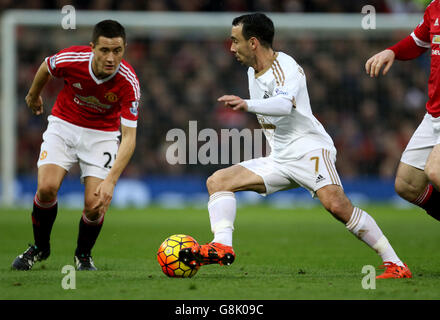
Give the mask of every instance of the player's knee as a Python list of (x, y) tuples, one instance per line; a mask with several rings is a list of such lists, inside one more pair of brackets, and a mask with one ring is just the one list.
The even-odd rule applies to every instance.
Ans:
[(212, 194), (219, 191), (227, 191), (227, 184), (223, 174), (222, 175), (222, 170), (218, 170), (207, 179), (206, 184), (209, 194)]
[(206, 181), (206, 186), (209, 194), (212, 194), (218, 191), (220, 191), (221, 187), (221, 178), (217, 176), (219, 175), (215, 173), (214, 174), (208, 177)]
[(44, 183), (40, 185), (39, 184), (37, 192), (38, 198), (40, 201), (47, 202), (52, 201), (56, 199), (58, 190), (58, 186), (55, 185), (50, 183)]

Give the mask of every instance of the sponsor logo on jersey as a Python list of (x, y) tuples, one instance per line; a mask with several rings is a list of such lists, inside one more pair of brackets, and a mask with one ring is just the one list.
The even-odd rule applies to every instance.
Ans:
[(82, 87), (80, 83), (78, 81), (76, 84), (75, 82), (72, 86), (81, 90), (82, 90)]
[(435, 44), (440, 44), (440, 35), (434, 35), (432, 39), (432, 43)]
[(104, 104), (99, 101), (99, 99), (94, 96), (90, 96), (86, 97), (76, 94), (74, 100), (77, 104), (89, 107), (103, 112), (102, 108), (107, 110), (111, 108), (113, 106), (105, 104)]
[(440, 55), (440, 50), (436, 49), (434, 50), (432, 50), (432, 55)]
[(117, 101), (118, 100), (118, 96), (114, 93), (109, 91), (110, 92), (105, 93), (104, 97), (110, 102), (113, 103)]
[(266, 90), (263, 97), (263, 99), (266, 99), (270, 97), (268, 92)]
[(278, 95), (287, 95), (289, 94), (285, 91), (279, 90), (281, 89), (277, 88), (275, 90), (275, 94)]
[(135, 116), (139, 115), (138, 114), (138, 109), (139, 105), (138, 101), (134, 101), (133, 103), (132, 101), (132, 107), (130, 108), (130, 112)]

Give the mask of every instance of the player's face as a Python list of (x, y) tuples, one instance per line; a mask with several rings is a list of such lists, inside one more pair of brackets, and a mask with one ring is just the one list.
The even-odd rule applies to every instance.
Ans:
[(238, 61), (243, 64), (247, 66), (251, 66), (252, 64), (254, 54), (250, 46), (250, 41), (245, 39), (242, 33), (242, 24), (232, 27), (231, 34), (231, 38), (232, 42), (231, 45), (230, 50), (235, 56)]
[(125, 48), (125, 44), (123, 38), (119, 37), (113, 38), (108, 38), (100, 36), (95, 44), (91, 43), (92, 50), (94, 54), (92, 65), (93, 71), (98, 78), (104, 78), (114, 73), (118, 67), (122, 59), (124, 52)]

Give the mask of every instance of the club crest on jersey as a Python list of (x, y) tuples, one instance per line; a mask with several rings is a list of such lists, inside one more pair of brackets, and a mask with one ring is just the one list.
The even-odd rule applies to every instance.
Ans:
[(114, 93), (109, 91), (110, 92), (105, 93), (104, 97), (110, 102), (113, 103), (117, 101), (118, 100), (118, 96)]
[(132, 101), (132, 107), (130, 108), (130, 112), (135, 116), (139, 115), (138, 114), (138, 109), (139, 105), (138, 101), (134, 101), (133, 103)]
[(435, 44), (440, 44), (440, 35), (434, 35), (432, 39), (432, 43)]
[(40, 159), (41, 160), (43, 160), (47, 158), (47, 154), (48, 154), (46, 150), (44, 150), (41, 152)]

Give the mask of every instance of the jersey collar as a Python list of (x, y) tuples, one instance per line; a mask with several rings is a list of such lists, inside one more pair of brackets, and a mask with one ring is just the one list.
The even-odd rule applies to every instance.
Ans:
[(266, 73), (272, 66), (274, 61), (278, 58), (279, 54), (278, 52), (275, 52), (275, 54), (269, 66), (265, 68), (257, 73), (255, 73), (255, 78), (258, 78)]
[(94, 55), (93, 51), (90, 56), (89, 63), (89, 73), (92, 78), (95, 82), (98, 85), (103, 83), (111, 79), (118, 73), (120, 67), (120, 63), (118, 66), (114, 73), (113, 73), (107, 77), (102, 79), (98, 79), (93, 72), (92, 67), (92, 63)]

